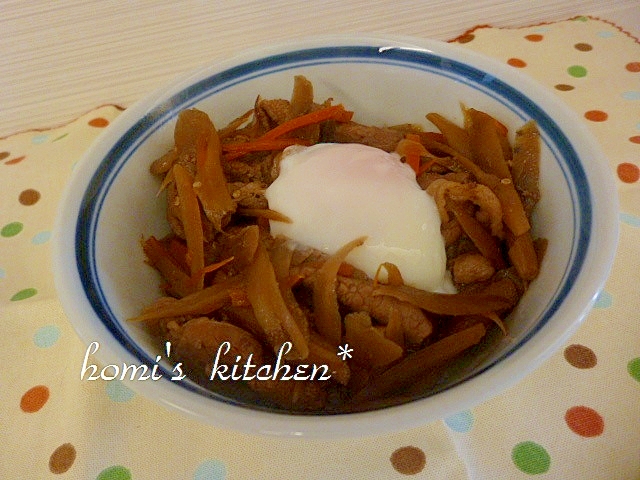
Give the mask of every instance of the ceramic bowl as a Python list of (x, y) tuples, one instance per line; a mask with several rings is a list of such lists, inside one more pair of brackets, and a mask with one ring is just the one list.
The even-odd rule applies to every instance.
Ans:
[[(150, 399), (211, 424), (245, 432), (289, 436), (330, 437), (366, 435), (419, 426), (471, 407), (501, 392), (534, 370), (568, 339), (588, 313), (608, 276), (617, 242), (617, 192), (607, 163), (588, 128), (549, 91), (512, 68), (453, 45), (421, 39), (342, 36), (314, 38), (255, 50), (195, 72), (154, 93), (123, 112), (96, 141), (76, 167), (61, 204), (54, 235), (54, 273), (61, 303), (76, 331), (102, 365), (156, 365), (160, 379), (128, 382), (131, 388)], [(139, 238), (168, 232), (162, 203), (156, 199), (157, 182), (149, 173), (150, 162), (171, 148), (176, 117), (182, 109), (196, 107), (209, 113), (217, 125), (222, 126), (252, 106), (258, 93), (265, 98), (289, 98), (294, 74), (303, 74), (313, 82), (316, 99), (333, 98), (355, 112), (354, 120), (375, 126), (415, 122), (426, 126), (425, 113), (435, 111), (461, 124), (461, 103), (494, 115), (513, 132), (530, 118), (537, 122), (542, 137), (541, 198), (534, 217), (534, 233), (550, 242), (539, 274), (507, 321), (510, 336), (492, 335), (471, 361), (448, 375), (446, 384), (432, 395), (405, 404), (367, 412), (332, 415), (295, 415), (252, 407), (206, 390), (187, 379), (171, 382), (173, 363), (140, 326), (126, 321), (159, 296), (157, 275), (145, 265)], [(72, 359), (80, 372), (83, 358)]]

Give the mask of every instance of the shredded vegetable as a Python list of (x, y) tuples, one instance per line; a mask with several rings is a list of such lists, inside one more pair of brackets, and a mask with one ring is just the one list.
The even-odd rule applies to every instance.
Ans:
[[(343, 413), (380, 408), (429, 395), (450, 365), (457, 365), (462, 354), (474, 355), (474, 346), (483, 343), (490, 328), (509, 336), (510, 314), (539, 272), (547, 241), (534, 237), (531, 226), (539, 196), (540, 140), (534, 121), (515, 131), (515, 144), (511, 146), (507, 126), (485, 112), (461, 106), (462, 126), (433, 111), (425, 115), (438, 131), (423, 131), (422, 127), (410, 122), (392, 127), (369, 126), (354, 122), (354, 113), (331, 99), (316, 103), (311, 82), (298, 74), (290, 99), (264, 99), (258, 94), (254, 106), (218, 130), (207, 113), (191, 108), (178, 114), (172, 148), (151, 163), (150, 172), (159, 179), (158, 200), (164, 198), (170, 234), (162, 238), (151, 236), (140, 241), (148, 264), (161, 276), (159, 297), (130, 320), (146, 327), (159, 343), (175, 342), (175, 355), (191, 378), (207, 387), (239, 400), (285, 411)], [(440, 219), (448, 272), (457, 292), (449, 293), (426, 291), (404, 283), (402, 268), (383, 259), (372, 279), (349, 262), (349, 255), (365, 243), (365, 236), (348, 240), (337, 251), (327, 253), (272, 235), (271, 222), (293, 222), (290, 218), (270, 208), (264, 192), (279, 175), (281, 151), (292, 145), (309, 146), (324, 142), (360, 143), (397, 153), (413, 171), (417, 184), (434, 199)], [(224, 386), (215, 368), (227, 341), (227, 360), (254, 362), (258, 371), (278, 374), (264, 378), (244, 378), (234, 387)], [(287, 372), (305, 376), (303, 381), (291, 381), (277, 376)]]

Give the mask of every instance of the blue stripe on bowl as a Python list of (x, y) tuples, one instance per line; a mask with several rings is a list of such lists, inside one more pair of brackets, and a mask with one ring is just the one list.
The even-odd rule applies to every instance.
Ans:
[[(114, 145), (100, 164), (83, 197), (75, 238), (77, 266), (85, 293), (95, 312), (115, 338), (135, 357), (142, 363), (153, 364), (155, 359), (143, 351), (121, 326), (121, 321), (113, 313), (100, 284), (96, 264), (95, 239), (102, 206), (109, 191), (124, 165), (146, 139), (186, 108), (190, 108), (207, 97), (241, 83), (277, 72), (293, 70), (300, 67), (325, 64), (350, 63), (394, 65), (409, 69), (414, 69), (453, 79), (481, 92), (507, 107), (524, 121), (531, 119), (537, 121), (543, 140), (554, 156), (561, 169), (575, 206), (573, 222), (574, 238), (569, 263), (561, 283), (534, 329), (483, 371), (514, 353), (543, 327), (557, 310), (570, 291), (574, 282), (584, 265), (592, 230), (592, 213), (591, 194), (586, 176), (574, 148), (558, 126), (542, 109), (514, 87), (487, 73), (472, 66), (425, 50), (398, 47), (342, 46), (305, 49), (274, 55), (242, 64), (209, 76), (175, 94), (153, 109), (131, 127)], [(234, 400), (215, 394), (192, 383), (177, 382), (183, 387), (231, 404), (239, 404)], [(171, 373), (163, 368), (163, 379), (171, 378)]]

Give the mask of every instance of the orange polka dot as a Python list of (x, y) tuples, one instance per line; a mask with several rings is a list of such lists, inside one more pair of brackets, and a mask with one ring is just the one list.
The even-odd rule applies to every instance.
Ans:
[(618, 177), (622, 182), (627, 183), (634, 183), (640, 180), (640, 168), (634, 164), (626, 162), (623, 162), (617, 165), (617, 173)]
[(607, 120), (609, 115), (605, 112), (600, 110), (591, 110), (586, 112), (585, 111), (584, 117), (589, 120), (591, 121), (598, 122), (602, 122)]
[(6, 151), (2, 151), (1, 153), (0, 151), (0, 161), (6, 159), (4, 158), (8, 158), (10, 156), (10, 152)]
[(109, 121), (107, 119), (100, 117), (96, 117), (98, 118), (94, 118), (88, 122), (89, 125), (93, 127), (99, 128), (103, 128), (109, 125)]
[(564, 91), (569, 91), (574, 89), (575, 87), (571, 85), (565, 84), (559, 84), (555, 85), (555, 87), (557, 90)]
[(630, 62), (624, 67), (630, 72), (635, 72), (633, 73), (640, 72), (640, 62)]
[(507, 64), (514, 67), (518, 68), (522, 68), (527, 66), (526, 62), (521, 59), (517, 58), (511, 58), (507, 60)]
[(423, 450), (417, 447), (411, 446), (397, 448), (392, 454), (390, 460), (393, 467), (399, 473), (407, 475), (414, 475), (421, 472), (424, 468), (426, 464), (426, 456)]
[(20, 162), (26, 158), (26, 156), (20, 156), (4, 162), (5, 165), (12, 165), (16, 164)]
[(38, 411), (45, 405), (49, 398), (50, 392), (48, 387), (43, 385), (37, 385), (26, 391), (21, 398), (20, 405), (21, 410), (27, 413), (33, 413)]
[(458, 42), (464, 44), (464, 43), (468, 43), (474, 40), (476, 35), (468, 33), (470, 34), (465, 34), (461, 36), (457, 39)]
[(629, 141), (633, 143), (640, 144), (640, 135), (636, 135), (629, 138)]
[(539, 42), (543, 40), (543, 36), (539, 34), (529, 34), (531, 35), (526, 35), (524, 38), (529, 41), (534, 42)]
[(601, 415), (593, 409), (585, 406), (576, 406), (567, 410), (565, 414), (565, 420), (569, 428), (575, 433), (583, 437), (595, 437), (601, 435), (604, 430), (604, 421)]

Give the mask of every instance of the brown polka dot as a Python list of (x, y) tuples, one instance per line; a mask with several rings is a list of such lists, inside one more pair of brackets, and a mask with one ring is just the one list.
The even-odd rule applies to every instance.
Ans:
[(106, 119), (101, 117), (97, 117), (90, 120), (88, 123), (90, 126), (98, 128), (103, 128), (109, 125), (109, 121)]
[(557, 84), (556, 86), (555, 84), (555, 89), (562, 91), (569, 91), (574, 89), (575, 87), (571, 85), (565, 84)]
[(564, 353), (564, 357), (567, 362), (575, 368), (584, 369), (589, 369), (595, 367), (597, 363), (597, 357), (594, 351), (588, 347), (578, 344), (573, 344), (565, 348)]
[(40, 192), (34, 189), (27, 189), (22, 191), (19, 195), (19, 200), (20, 204), (27, 206), (31, 206), (38, 202), (41, 196)]
[(601, 435), (604, 430), (604, 421), (601, 415), (593, 409), (585, 406), (576, 406), (567, 410), (565, 414), (565, 420), (569, 428), (575, 433), (583, 437), (593, 437)]
[(543, 36), (539, 34), (530, 34), (523, 37), (527, 40), (533, 42), (539, 42), (543, 40)]
[(399, 448), (392, 453), (390, 460), (392, 465), (395, 470), (402, 474), (409, 475), (413, 475), (421, 472), (424, 468), (426, 464), (426, 456), (423, 450), (417, 447), (411, 446), (406, 446)]
[(635, 72), (640, 72), (640, 62), (631, 62), (627, 64), (626, 64), (625, 68), (630, 72), (637, 73)]
[(594, 48), (589, 44), (585, 43), (578, 43), (574, 45), (574, 49), (584, 52), (590, 51)]
[(49, 398), (50, 393), (49, 388), (43, 385), (37, 385), (25, 392), (21, 398), (20, 405), (21, 410), (27, 413), (33, 413), (38, 411), (45, 405)]
[(634, 164), (626, 162), (623, 162), (617, 165), (617, 173), (618, 177), (622, 182), (627, 183), (634, 183), (640, 180), (640, 168)]
[(523, 68), (527, 66), (526, 62), (521, 59), (517, 58), (511, 58), (507, 60), (507, 64), (514, 67), (519, 68)]
[(76, 449), (71, 443), (65, 443), (56, 448), (49, 458), (49, 470), (54, 474), (61, 474), (67, 472), (73, 464), (76, 458)]
[(459, 37), (458, 36), (457, 42), (462, 43), (468, 43), (474, 40), (475, 39), (475, 35), (473, 34), (465, 34)]
[(640, 135), (636, 135), (629, 138), (629, 141), (633, 143), (640, 144)]
[(605, 112), (600, 110), (591, 110), (586, 112), (585, 111), (584, 117), (589, 120), (591, 121), (598, 122), (602, 122), (607, 120), (609, 115)]
[(10, 156), (10, 152), (5, 151), (1, 151), (3, 152), (0, 152), (0, 161), (4, 160), (4, 159), (9, 157)]

